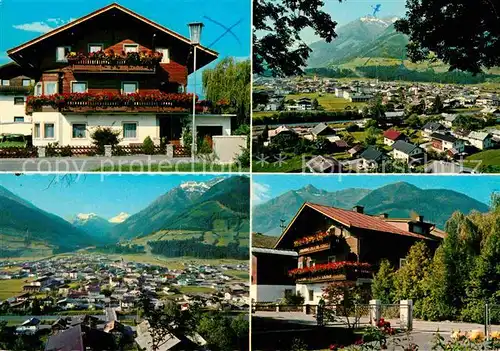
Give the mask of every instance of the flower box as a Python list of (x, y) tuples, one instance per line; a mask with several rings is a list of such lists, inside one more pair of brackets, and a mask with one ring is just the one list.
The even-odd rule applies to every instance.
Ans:
[(334, 262), (323, 264), (317, 264), (313, 266), (293, 269), (289, 271), (289, 276), (293, 277), (297, 279), (304, 278), (309, 278), (321, 276), (331, 274), (339, 274), (348, 275), (353, 273), (361, 275), (366, 275), (371, 274), (371, 265), (367, 263), (347, 261), (342, 261), (340, 262)]

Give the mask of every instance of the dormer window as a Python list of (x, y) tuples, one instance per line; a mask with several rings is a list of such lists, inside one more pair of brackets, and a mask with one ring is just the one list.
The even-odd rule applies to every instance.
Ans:
[(134, 52), (138, 52), (139, 50), (139, 45), (137, 44), (124, 44), (124, 52), (127, 53)]
[(69, 53), (71, 50), (71, 48), (69, 47), (57, 47), (56, 54), (56, 61), (59, 62), (67, 62), (67, 58), (66, 57)]

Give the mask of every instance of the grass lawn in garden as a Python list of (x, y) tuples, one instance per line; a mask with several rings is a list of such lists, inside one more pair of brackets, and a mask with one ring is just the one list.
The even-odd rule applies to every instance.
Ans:
[(24, 142), (12, 141), (6, 141), (4, 142), (0, 142), (0, 148), (18, 147), (24, 148), (25, 147), (25, 143)]
[[(471, 167), (476, 167), (477, 165), (477, 161), (482, 161), (480, 166), (500, 166), (500, 149), (494, 149), (482, 151), (467, 157), (464, 163)], [(470, 162), (475, 160), (476, 162)]]
[(127, 164), (108, 167), (104, 167), (94, 170), (94, 172), (209, 172), (221, 172), (238, 173), (249, 172), (250, 168), (248, 167), (240, 167), (236, 164), (222, 165), (224, 164), (184, 163), (180, 163), (176, 164), (162, 165), (155, 164), (140, 166), (142, 165), (131, 165)]
[(253, 162), (252, 172), (274, 172), (278, 173), (295, 172), (302, 172), (304, 165), (304, 159), (306, 163), (310, 156), (305, 154), (303, 155), (285, 155), (286, 158), (280, 163), (275, 159), (271, 158), (267, 159), (267, 162), (264, 162), (254, 159)]
[(268, 116), (272, 116), (274, 114), (279, 113), (279, 111), (254, 111), (256, 112), (252, 112), (252, 118), (258, 118)]
[(367, 134), (366, 131), (360, 131), (356, 132), (351, 132), (350, 134), (359, 142), (364, 142), (366, 138)]
[(320, 106), (324, 108), (325, 111), (335, 111), (344, 110), (347, 105), (356, 110), (366, 105), (366, 103), (351, 102), (345, 99), (336, 97), (335, 94), (324, 93), (305, 93), (303, 94), (296, 94), (288, 95), (285, 99), (285, 101), (292, 99), (298, 99), (303, 97), (307, 97), (313, 99), (317, 99)]
[(249, 276), (249, 272), (242, 271), (238, 270), (228, 270), (224, 273), (230, 276), (235, 277), (236, 279), (248, 281)]
[(8, 298), (16, 296), (22, 293), (23, 287), (23, 286), (27, 284), (25, 279), (10, 279), (8, 280), (0, 280), (0, 300), (4, 300)]

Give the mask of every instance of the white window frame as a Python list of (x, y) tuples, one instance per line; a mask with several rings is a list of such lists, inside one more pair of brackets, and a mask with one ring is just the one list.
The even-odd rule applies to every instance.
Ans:
[(92, 53), (94, 51), (91, 51), (91, 47), (96, 46), (94, 47), (100, 46), (101, 48), (101, 49), (97, 51), (103, 51), (104, 49), (104, 44), (102, 43), (89, 43), (87, 49), (88, 49), (88, 53)]
[[(41, 123), (34, 123), (33, 131), (33, 135), (34, 139), (41, 139)], [(37, 128), (38, 126), (38, 136), (36, 132)]]
[[(48, 122), (50, 123), (43, 123), (43, 139), (51, 140), (55, 140), (56, 132), (56, 124), (52, 122)], [(54, 136), (52, 137), (47, 137), (46, 134), (46, 125), (52, 125), (53, 127)]]
[[(71, 139), (74, 140), (87, 140), (88, 138), (87, 127), (87, 123), (85, 122), (74, 122), (72, 123), (71, 124)], [(74, 137), (74, 126), (77, 125), (83, 125), (85, 126), (85, 130), (84, 137), (80, 138), (76, 137)]]
[[(27, 87), (31, 86), (31, 79), (22, 79), (22, 86)], [(28, 84), (26, 85), (24, 84), (27, 80)]]
[(43, 93), (45, 95), (50, 95), (47, 92), (47, 85), (50, 84), (55, 84), (55, 90), (54, 94), (57, 94), (58, 92), (58, 82), (54, 81), (46, 81), (48, 82), (44, 82)]
[(126, 93), (124, 92), (124, 88), (125, 84), (135, 84), (136, 88), (135, 93), (138, 93), (139, 91), (139, 82), (137, 81), (122, 81), (121, 84), (121, 93), (124, 94), (132, 94), (130, 93)]
[(124, 44), (123, 45), (123, 50), (125, 53), (126, 54), (128, 53), (126, 49), (128, 47), (135, 47), (136, 51), (130, 51), (133, 52), (137, 52), (138, 54), (139, 50), (139, 44), (131, 43), (126, 43)]
[[(122, 130), (123, 140), (128, 140), (126, 141), (133, 140), (138, 140), (138, 128), (139, 124), (138, 121), (123, 121), (122, 124)], [(136, 136), (132, 138), (128, 137), (125, 136), (125, 130), (124, 126), (127, 124), (135, 124), (136, 126), (135, 132)]]
[[(23, 116), (14, 116), (14, 123), (24, 123), (25, 121), (25, 117)], [(22, 118), (22, 121), (16, 121), (17, 118)]]
[[(14, 99), (14, 105), (24, 105), (26, 100), (25, 99), (24, 97), (15, 96)], [(16, 99), (23, 99), (23, 102), (21, 103), (16, 103)]]
[(399, 268), (403, 267), (406, 263), (406, 258), (400, 258), (399, 263)]
[(4, 86), (10, 86), (10, 80), (8, 79), (2, 79), (1, 81), (1, 85)]
[(69, 46), (59, 46), (57, 47), (56, 48), (56, 62), (60, 62), (63, 63), (68, 62), (67, 58), (65, 56), (63, 59), (59, 59), (59, 49), (61, 48), (68, 49), (69, 52), (71, 52), (71, 47)]
[[(163, 55), (162, 59), (160, 63), (165, 64), (166, 64), (170, 63), (170, 53), (169, 48), (161, 47), (160, 47), (156, 49), (156, 51), (162, 53)], [(166, 51), (166, 56), (165, 54)]]
[(71, 81), (70, 84), (71, 92), (74, 93), (73, 89), (73, 85), (74, 83), (85, 84), (86, 87), (85, 92), (86, 94), (88, 91), (88, 82), (86, 81)]
[(39, 82), (35, 85), (34, 94), (35, 96), (39, 96), (43, 95), (43, 87), (41, 82)]

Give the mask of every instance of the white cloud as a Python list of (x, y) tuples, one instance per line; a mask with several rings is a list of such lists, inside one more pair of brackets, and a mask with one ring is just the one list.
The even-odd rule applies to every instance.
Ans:
[(50, 31), (56, 27), (53, 28), (46, 23), (44, 22), (31, 22), (33, 23), (28, 23), (16, 25), (13, 25), (14, 28), (21, 30), (32, 32), (42, 33), (46, 33)]
[(32, 32), (42, 33), (46, 33), (58, 27), (68, 23), (75, 20), (71, 17), (68, 21), (60, 18), (50, 18), (45, 21), (39, 21), (28, 23), (23, 24), (13, 25), (14, 28), (21, 30)]
[(270, 187), (269, 185), (255, 182), (253, 182), (252, 187), (252, 201), (254, 206), (265, 202), (271, 199), (270, 191)]

